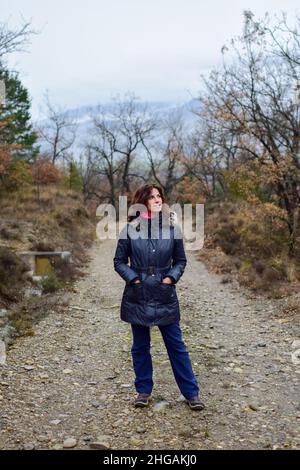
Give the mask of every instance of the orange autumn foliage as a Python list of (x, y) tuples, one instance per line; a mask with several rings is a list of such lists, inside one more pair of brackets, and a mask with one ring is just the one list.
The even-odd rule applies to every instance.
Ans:
[(42, 158), (33, 164), (31, 168), (31, 174), (34, 182), (38, 184), (47, 184), (54, 183), (58, 182), (61, 178), (60, 172), (54, 165), (50, 160)]

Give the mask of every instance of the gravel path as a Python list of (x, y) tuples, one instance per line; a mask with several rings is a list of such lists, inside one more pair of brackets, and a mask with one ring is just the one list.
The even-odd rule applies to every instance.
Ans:
[(34, 327), (35, 335), (18, 339), (8, 352), (7, 364), (0, 367), (0, 449), (60, 449), (64, 447), (83, 449), (107, 447), (115, 449), (213, 449), (300, 448), (300, 396), (299, 392), (300, 364), (293, 364), (291, 353), (300, 348), (295, 341), (300, 339), (299, 328), (295, 319), (285, 319), (277, 315), (278, 305), (275, 300), (253, 299), (235, 284), (223, 284), (220, 276), (209, 273), (193, 252), (187, 252), (188, 260), (187, 268), (177, 287), (181, 307), (183, 335), (192, 359), (194, 370), (198, 377), (207, 408), (200, 413), (191, 411), (183, 401), (173, 377), (166, 351), (158, 328), (152, 329), (152, 347), (155, 385), (151, 407), (145, 410), (134, 409), (132, 402), (135, 395), (130, 351), (131, 345), (130, 325), (120, 321), (118, 313), (124, 281), (113, 271), (114, 241), (96, 242), (90, 250), (91, 261), (87, 269), (86, 276), (77, 281), (73, 292), (65, 296), (69, 306), (51, 314)]

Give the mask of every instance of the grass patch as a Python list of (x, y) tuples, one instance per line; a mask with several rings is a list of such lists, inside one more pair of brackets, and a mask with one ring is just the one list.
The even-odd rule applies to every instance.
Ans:
[(63, 287), (64, 285), (62, 281), (57, 277), (56, 273), (53, 272), (44, 277), (39, 281), (39, 285), (42, 290), (43, 293), (52, 293), (57, 291)]

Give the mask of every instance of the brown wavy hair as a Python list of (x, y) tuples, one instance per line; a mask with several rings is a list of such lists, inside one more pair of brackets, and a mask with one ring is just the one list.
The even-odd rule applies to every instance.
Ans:
[[(136, 190), (133, 196), (132, 203), (133, 204), (142, 204), (147, 207), (147, 204), (149, 199), (151, 195), (151, 193), (154, 188), (158, 190), (160, 194), (162, 199), (162, 203), (165, 205), (166, 201), (163, 189), (158, 185), (156, 184), (145, 184), (136, 189)], [(140, 211), (136, 211), (136, 213), (134, 214), (129, 214), (128, 217), (128, 222), (130, 222), (136, 218), (140, 215)], [(166, 211), (166, 208), (163, 207), (162, 210)]]

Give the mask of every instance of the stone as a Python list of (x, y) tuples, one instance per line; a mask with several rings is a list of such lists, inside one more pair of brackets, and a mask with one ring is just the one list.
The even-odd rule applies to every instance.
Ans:
[(55, 444), (52, 446), (52, 450), (62, 450), (62, 448), (63, 448), (61, 444)]
[(110, 437), (106, 435), (99, 435), (101, 436), (97, 436), (96, 440), (90, 443), (89, 446), (91, 449), (98, 450), (105, 449), (109, 449), (110, 447), (109, 441)]
[(291, 357), (292, 363), (296, 365), (300, 365), (300, 349), (295, 350), (292, 354), (291, 352)]
[(46, 373), (40, 373), (39, 376), (41, 379), (45, 379), (49, 378), (49, 375)]
[(109, 443), (104, 441), (102, 442), (94, 441), (96, 442), (91, 442), (89, 445), (90, 449), (99, 450), (103, 450), (108, 449), (110, 448)]
[(254, 411), (258, 411), (258, 406), (254, 404), (251, 403), (248, 405), (251, 410)]
[(99, 400), (102, 401), (106, 401), (108, 397), (106, 394), (102, 394), (99, 396)]
[(186, 401), (185, 397), (181, 394), (176, 400), (178, 402), (185, 402)]
[(4, 342), (5, 341), (0, 340), (0, 365), (5, 365), (6, 363), (6, 346)]
[(158, 412), (165, 410), (169, 405), (169, 402), (165, 401), (163, 401), (156, 403), (153, 407), (153, 411)]
[(137, 427), (136, 430), (137, 433), (142, 434), (146, 432), (146, 429), (143, 427)]
[(49, 442), (49, 440), (50, 440), (48, 436), (44, 435), (41, 435), (37, 437), (37, 440), (40, 442)]
[(32, 443), (27, 443), (29, 444), (24, 444), (23, 449), (25, 450), (30, 450), (28, 451), (33, 450), (35, 449), (35, 445)]
[(114, 380), (117, 376), (117, 375), (113, 373), (105, 377), (106, 380)]
[(140, 446), (143, 442), (143, 441), (134, 437), (131, 437), (130, 440), (131, 444), (135, 446)]
[(73, 371), (70, 369), (67, 368), (62, 371), (63, 373), (64, 374), (69, 375), (67, 374), (72, 374)]
[(74, 438), (66, 438), (63, 443), (63, 448), (74, 448), (77, 444), (77, 440)]
[(99, 408), (100, 404), (100, 403), (96, 401), (92, 401), (91, 404), (93, 407), (98, 408)]

